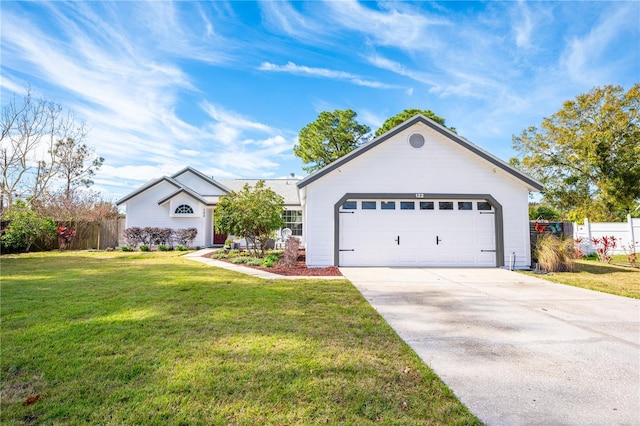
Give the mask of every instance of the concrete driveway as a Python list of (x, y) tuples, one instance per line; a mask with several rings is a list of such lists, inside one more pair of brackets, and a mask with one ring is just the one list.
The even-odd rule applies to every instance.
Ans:
[(440, 377), (469, 409), (488, 425), (640, 425), (640, 301), (552, 283), (501, 269), (377, 268), (340, 268), (342, 272), (397, 332)]

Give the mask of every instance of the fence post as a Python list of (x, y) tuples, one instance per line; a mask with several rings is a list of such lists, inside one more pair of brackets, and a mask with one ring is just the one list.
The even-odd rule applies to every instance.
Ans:
[(627, 220), (629, 227), (629, 240), (630, 248), (631, 248), (633, 252), (635, 252), (635, 248), (636, 238), (635, 240), (633, 221), (630, 213), (628, 213), (627, 216)]
[(587, 245), (586, 243), (587, 251), (585, 254), (589, 255), (593, 253), (595, 251), (592, 249), (593, 245), (592, 240), (591, 225), (587, 217), (584, 220), (585, 231), (586, 233)]

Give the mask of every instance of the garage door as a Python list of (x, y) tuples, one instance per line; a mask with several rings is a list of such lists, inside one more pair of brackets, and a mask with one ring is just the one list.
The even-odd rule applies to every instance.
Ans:
[(483, 266), (496, 267), (495, 212), (491, 204), (484, 200), (450, 200), (444, 199), (414, 200), (377, 200), (355, 199), (346, 201), (339, 210), (340, 227), (339, 232), (339, 266)]

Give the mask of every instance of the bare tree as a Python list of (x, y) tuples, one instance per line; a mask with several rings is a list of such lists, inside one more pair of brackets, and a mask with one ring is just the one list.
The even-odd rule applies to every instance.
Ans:
[(58, 141), (73, 140), (80, 146), (88, 134), (84, 122), (77, 122), (72, 113), (64, 111), (62, 106), (44, 98), (34, 98), (29, 87), (21, 102), (17, 102), (15, 95), (3, 109), (0, 118), (1, 135), (0, 140), (0, 188), (3, 204), (6, 200), (6, 207), (10, 207), (15, 197), (24, 198), (32, 202), (43, 196), (49, 188), (51, 183), (59, 175), (61, 164), (56, 148)]
[(56, 143), (53, 152), (53, 156), (58, 160), (59, 176), (63, 182), (65, 198), (71, 199), (75, 189), (82, 186), (88, 187), (94, 183), (91, 178), (104, 162), (104, 158), (97, 156), (93, 149), (82, 143), (77, 143), (72, 137), (65, 140), (61, 140)]

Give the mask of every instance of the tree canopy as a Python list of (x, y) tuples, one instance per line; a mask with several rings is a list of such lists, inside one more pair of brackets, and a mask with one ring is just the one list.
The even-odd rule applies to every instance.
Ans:
[[(418, 114), (421, 114), (446, 127), (445, 124), (445, 119), (436, 115), (433, 111), (429, 110), (411, 109), (405, 109), (405, 110), (390, 118), (386, 120), (383, 124), (375, 133), (375, 137), (379, 136), (394, 128), (395, 127)], [(455, 132), (455, 128), (449, 126), (449, 129)]]
[(248, 243), (248, 250), (257, 254), (258, 249), (263, 255), (268, 241), (276, 230), (284, 226), (283, 214), (284, 210), (284, 199), (265, 185), (264, 181), (260, 179), (252, 189), (247, 183), (240, 191), (233, 191), (221, 198), (214, 213), (216, 233), (231, 234), (238, 237), (244, 237)]
[(315, 121), (307, 125), (300, 131), (298, 143), (293, 148), (294, 154), (300, 158), (306, 166), (301, 167), (308, 172), (313, 172), (342, 157), (367, 141), (369, 137), (370, 128), (356, 121), (357, 114), (350, 109), (345, 110), (335, 110), (331, 112), (325, 111), (321, 112)]
[(595, 88), (590, 91), (564, 103), (563, 108), (549, 118), (544, 118), (539, 128), (532, 126), (513, 138), (513, 146), (518, 156), (511, 159), (511, 163), (525, 171), (544, 184), (543, 196), (546, 203), (566, 213), (569, 220), (581, 220), (586, 217), (592, 220), (606, 221), (623, 219), (626, 214), (634, 209), (640, 199), (640, 128), (639, 124), (640, 82), (626, 92), (622, 87), (609, 85)]

